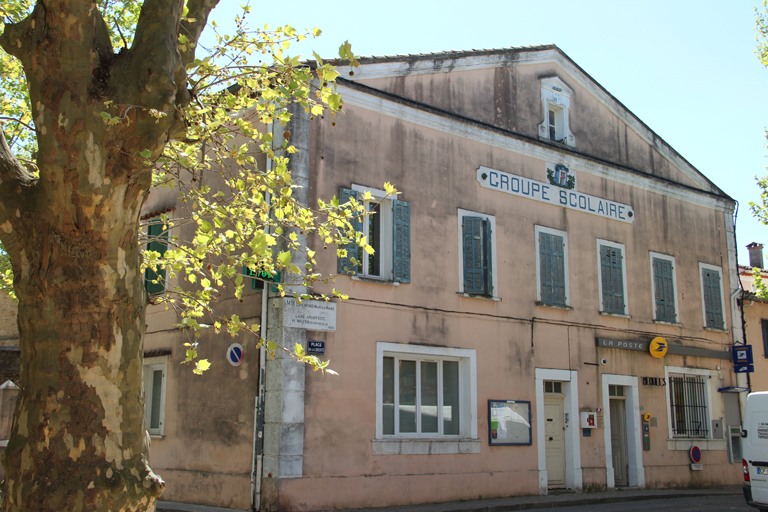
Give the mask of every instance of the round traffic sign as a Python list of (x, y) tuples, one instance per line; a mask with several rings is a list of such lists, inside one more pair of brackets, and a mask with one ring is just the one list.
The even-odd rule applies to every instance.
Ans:
[(690, 452), (690, 457), (694, 464), (695, 463), (700, 463), (702, 455), (699, 447), (695, 445), (691, 447)]
[(241, 366), (244, 356), (244, 349), (242, 345), (238, 343), (234, 343), (229, 346), (227, 350), (226, 357), (229, 363), (233, 366)]

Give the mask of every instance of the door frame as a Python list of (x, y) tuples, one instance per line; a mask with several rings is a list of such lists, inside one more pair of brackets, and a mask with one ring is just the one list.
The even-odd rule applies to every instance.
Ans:
[(565, 448), (565, 488), (581, 490), (583, 483), (582, 479), (578, 395), (578, 384), (577, 371), (555, 369), (535, 368), (536, 417), (536, 426), (539, 478), (539, 495), (546, 495), (548, 491), (548, 480), (546, 468), (546, 447), (544, 403), (544, 381), (562, 381), (562, 389), (564, 396), (564, 420), (565, 430), (564, 434)]
[(628, 467), (629, 487), (645, 488), (645, 481), (642, 446), (642, 429), (640, 417), (638, 390), (638, 378), (634, 376), (607, 374), (602, 374), (602, 391), (604, 435), (607, 485), (608, 489), (616, 489), (612, 456), (609, 385), (622, 385), (627, 390), (625, 402), (625, 419)]

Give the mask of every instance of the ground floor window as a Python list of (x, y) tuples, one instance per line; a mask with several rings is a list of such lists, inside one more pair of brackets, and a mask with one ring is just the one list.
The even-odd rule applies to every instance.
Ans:
[(475, 350), (471, 350), (396, 344), (380, 342), (378, 346), (379, 358), (378, 365), (377, 399), (378, 405), (377, 414), (379, 437), (467, 437), (476, 429), (476, 408), (470, 404), (476, 401)]
[(679, 374), (670, 374), (668, 381), (671, 424), (672, 432), (674, 437), (709, 438), (709, 417), (707, 399), (707, 376), (703, 375)]
[(146, 429), (150, 435), (156, 436), (160, 436), (164, 435), (164, 417), (167, 374), (167, 356), (158, 356), (144, 358), (143, 374), (145, 399), (145, 417)]

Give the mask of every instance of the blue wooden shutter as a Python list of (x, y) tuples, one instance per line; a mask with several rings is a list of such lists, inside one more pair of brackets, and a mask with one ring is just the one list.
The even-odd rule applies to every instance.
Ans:
[(673, 269), (672, 262), (668, 260), (657, 258), (653, 258), (654, 285), (655, 287), (656, 320), (670, 322), (676, 322), (675, 299), (674, 301), (675, 294), (673, 278)]
[(493, 295), (492, 256), (492, 235), (491, 224), (488, 219), (483, 220), (483, 251), (484, 255), (483, 262), (484, 266), (483, 270), (484, 286), (483, 294)]
[[(352, 241), (341, 247), (346, 250), (346, 257), (338, 257), (337, 262), (337, 273), (342, 274), (353, 275), (358, 273), (361, 262), (358, 261), (357, 244)], [(353, 198), (357, 200), (359, 196), (358, 192), (350, 189), (341, 188), (339, 195), (339, 203), (343, 205)], [(362, 224), (358, 212), (355, 212), (355, 218), (350, 221), (355, 231), (362, 231)], [(354, 257), (355, 262), (351, 261)]]
[[(163, 230), (163, 225), (162, 221), (156, 221), (151, 223), (147, 227), (147, 233), (150, 241), (147, 245), (147, 250), (159, 252), (161, 258), (165, 254), (167, 247), (168, 234), (167, 230)], [(148, 267), (145, 272), (145, 287), (148, 294), (150, 295), (163, 292), (165, 289), (165, 284), (166, 270), (157, 266), (157, 272)]]
[(463, 257), (464, 293), (471, 293), (480, 294), (484, 293), (483, 250), (483, 219), (479, 217), (468, 217), (464, 216), (462, 220), (463, 246)]
[(603, 297), (603, 311), (610, 313), (625, 314), (622, 263), (622, 250), (601, 244), (600, 248), (601, 256), (601, 278)]
[(564, 241), (562, 236), (541, 232), (539, 238), (540, 277), (541, 289), (541, 302), (548, 304), (566, 305), (565, 288), (564, 251)]
[(720, 275), (719, 271), (707, 269), (702, 269), (702, 276), (704, 291), (704, 301), (705, 307), (706, 327), (721, 329), (723, 328), (723, 317), (721, 300), (720, 281)]
[(763, 340), (764, 350), (764, 357), (768, 358), (768, 320), (762, 319), (761, 322)]
[(393, 278), (395, 282), (411, 283), (410, 262), (411, 255), (410, 234), (410, 204), (403, 201), (393, 200), (393, 218)]

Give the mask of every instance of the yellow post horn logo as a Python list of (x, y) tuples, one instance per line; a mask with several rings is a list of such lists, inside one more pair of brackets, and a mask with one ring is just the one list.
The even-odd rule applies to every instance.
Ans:
[(660, 337), (656, 337), (650, 342), (649, 347), (650, 354), (655, 358), (661, 358), (665, 356), (668, 350), (668, 342), (664, 338)]

